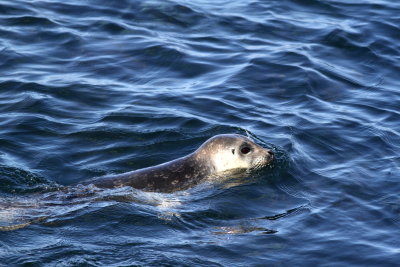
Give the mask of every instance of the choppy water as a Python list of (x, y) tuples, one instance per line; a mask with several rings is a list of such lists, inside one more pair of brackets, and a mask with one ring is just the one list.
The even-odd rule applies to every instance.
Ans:
[[(118, 1), (2, 0), (0, 7), (0, 224), (4, 226), (20, 223), (21, 229), (0, 232), (0, 265), (9, 266), (282, 266), (395, 266), (400, 261), (400, 177), (399, 173), (400, 123), (400, 4), (395, 1), (288, 0), (284, 1), (215, 1), (193, 0)], [(131, 189), (99, 190), (94, 188), (56, 189), (61, 185), (68, 185), (103, 174), (122, 172), (153, 165), (188, 154), (211, 136), (222, 133), (245, 133), (247, 131), (265, 145), (275, 147), (280, 156), (273, 169), (260, 179), (237, 185), (205, 185), (173, 194), (146, 193)]]

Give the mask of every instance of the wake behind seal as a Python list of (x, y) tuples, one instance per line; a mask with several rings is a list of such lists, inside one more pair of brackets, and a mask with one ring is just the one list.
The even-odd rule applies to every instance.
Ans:
[(180, 158), (158, 165), (125, 173), (117, 175), (113, 175), (94, 178), (79, 184), (87, 185), (92, 184), (100, 188), (112, 188), (128, 186), (145, 191), (168, 193), (187, 189), (203, 181), (210, 180), (219, 180), (231, 174), (245, 173), (249, 171), (260, 169), (270, 164), (274, 157), (271, 151), (256, 144), (250, 138), (237, 134), (223, 134), (212, 137), (202, 144), (195, 152)]

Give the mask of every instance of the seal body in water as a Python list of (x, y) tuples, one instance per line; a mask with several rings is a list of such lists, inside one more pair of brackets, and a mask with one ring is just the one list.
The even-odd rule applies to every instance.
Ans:
[(220, 179), (225, 176), (258, 169), (262, 168), (270, 164), (273, 159), (273, 152), (258, 145), (248, 138), (244, 136), (236, 134), (223, 134), (212, 137), (204, 143), (194, 152), (186, 156), (158, 165), (117, 175), (113, 175), (94, 178), (81, 184), (87, 185), (91, 184), (101, 188), (111, 188), (127, 186), (146, 191), (161, 192), (168, 193), (186, 189), (206, 180)]

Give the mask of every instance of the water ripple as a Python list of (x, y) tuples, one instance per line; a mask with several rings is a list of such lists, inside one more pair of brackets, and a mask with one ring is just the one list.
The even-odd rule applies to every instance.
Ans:
[[(400, 243), (395, 233), (399, 225), (398, 173), (400, 168), (399, 87), (399, 4), (394, 1), (339, 1), (335, 0), (249, 1), (205, 0), (103, 1), (16, 0), (0, 2), (0, 220), (0, 229), (13, 231), (0, 231), (1, 261), (7, 265), (172, 265), (176, 266), (295, 265), (395, 265)], [(245, 181), (232, 181), (226, 184), (204, 184), (186, 191), (169, 194), (155, 194), (127, 188), (101, 190), (70, 186), (95, 176), (128, 171), (161, 163), (190, 153), (209, 137), (222, 133), (238, 133), (251, 136), (261, 144), (274, 150), (277, 156), (273, 167)]]

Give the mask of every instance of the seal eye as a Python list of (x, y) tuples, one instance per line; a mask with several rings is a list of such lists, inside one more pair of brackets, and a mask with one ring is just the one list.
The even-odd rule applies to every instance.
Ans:
[(235, 154), (235, 149), (232, 149), (232, 154)]
[(246, 147), (241, 148), (241, 153), (244, 154), (248, 154), (251, 150), (249, 147), (245, 146)]

